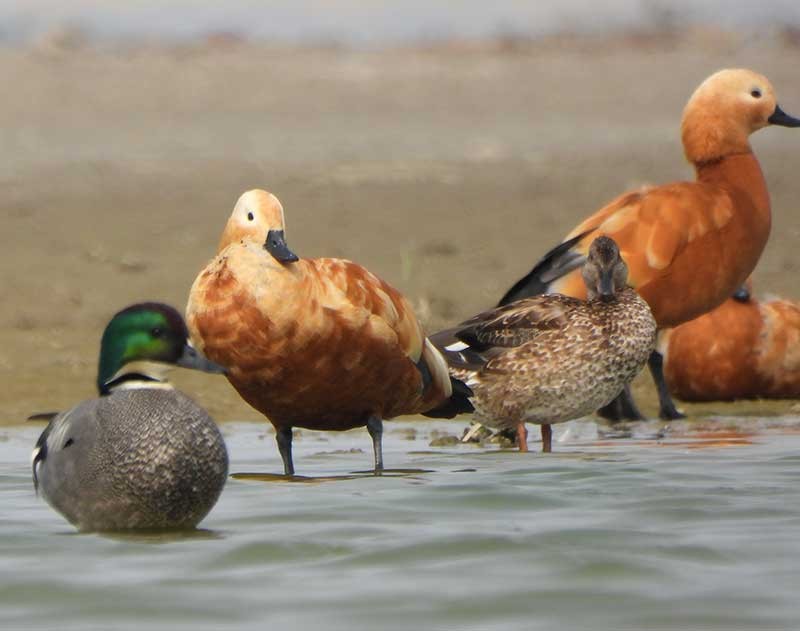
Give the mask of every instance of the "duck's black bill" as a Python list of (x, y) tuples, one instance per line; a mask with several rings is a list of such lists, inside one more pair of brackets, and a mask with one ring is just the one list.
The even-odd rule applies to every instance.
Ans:
[(800, 127), (800, 119), (796, 118), (785, 113), (777, 104), (775, 110), (772, 115), (768, 118), (768, 122), (772, 124), (787, 127)]
[(267, 235), (267, 238), (264, 244), (264, 248), (277, 260), (282, 263), (295, 262), (300, 258), (290, 250), (286, 243), (283, 230), (270, 230)]
[(608, 302), (614, 299), (615, 293), (615, 285), (613, 277), (613, 269), (602, 269), (600, 272), (598, 292), (600, 299), (605, 302)]
[(215, 374), (224, 374), (227, 369), (211, 361), (205, 357), (194, 348), (187, 343), (183, 348), (182, 354), (175, 363), (178, 366), (186, 368), (193, 369)]

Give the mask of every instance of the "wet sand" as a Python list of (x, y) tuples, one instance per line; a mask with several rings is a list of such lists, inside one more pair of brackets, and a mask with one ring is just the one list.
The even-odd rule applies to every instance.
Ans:
[[(195, 274), (213, 254), (219, 234), (239, 193), (254, 186), (272, 189), (285, 203), (290, 247), (303, 256), (343, 256), (363, 264), (410, 296), (431, 331), (487, 307), (581, 218), (627, 188), (693, 176), (680, 150), (678, 122), (685, 101), (702, 79), (721, 67), (748, 66), (770, 77), (786, 112), (800, 113), (799, 49), (765, 39), (728, 36), (687, 41), (575, 41), (544, 46), (459, 45), (383, 51), (290, 50), (244, 45), (122, 51), (0, 51), (0, 71), (9, 85), (0, 104), (2, 247), (0, 319), (0, 425), (19, 422), (32, 412), (63, 408), (93, 393), (99, 335), (112, 312), (139, 300), (164, 300), (182, 309)], [(773, 201), (773, 234), (755, 277), (757, 293), (772, 292), (795, 298), (799, 223), (795, 220), (800, 132), (778, 128), (759, 132), (752, 141), (765, 171)], [(175, 380), (221, 420), (259, 419), (220, 377), (175, 373)], [(690, 412), (783, 412), (792, 402), (767, 404), (685, 406)], [(655, 413), (655, 400), (648, 379), (635, 384), (646, 412)]]

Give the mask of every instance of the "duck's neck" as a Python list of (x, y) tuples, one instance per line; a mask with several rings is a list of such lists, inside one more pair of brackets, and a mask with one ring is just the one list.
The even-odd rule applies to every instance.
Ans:
[(137, 389), (174, 389), (165, 376), (170, 366), (156, 362), (141, 361), (128, 363), (115, 373), (112, 378), (100, 387), (100, 394), (107, 395), (117, 391)]
[(758, 213), (768, 218), (770, 214), (770, 200), (764, 176), (757, 158), (750, 150), (725, 156), (717, 159), (699, 163), (695, 163), (697, 181), (720, 187), (727, 191), (742, 194), (751, 199), (754, 207)]

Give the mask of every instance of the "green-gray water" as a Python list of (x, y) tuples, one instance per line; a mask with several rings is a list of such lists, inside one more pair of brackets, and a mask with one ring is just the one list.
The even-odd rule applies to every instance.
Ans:
[[(0, 629), (17, 629), (462, 629), (796, 629), (800, 623), (800, 436), (785, 430), (731, 438), (594, 440), (592, 423), (572, 424), (568, 441), (556, 443), (552, 455), (483, 449), (474, 446), (428, 447), (432, 428), (458, 433), (465, 423), (387, 423), (386, 465), (406, 470), (378, 477), (349, 474), (367, 468), (371, 460), (368, 438), (363, 430), (341, 434), (305, 432), (296, 442), (295, 460), (299, 473), (324, 479), (305, 483), (256, 478), (230, 479), (219, 503), (195, 535), (138, 537), (79, 535), (33, 493), (28, 457), (41, 426), (6, 427), (0, 434)], [(266, 424), (224, 425), (234, 474), (279, 472), (277, 452)]]

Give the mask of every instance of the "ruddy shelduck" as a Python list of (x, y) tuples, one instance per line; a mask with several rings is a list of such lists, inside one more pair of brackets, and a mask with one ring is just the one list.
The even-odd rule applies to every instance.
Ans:
[[(631, 284), (649, 304), (660, 328), (673, 327), (697, 317), (723, 303), (752, 272), (766, 244), (771, 227), (770, 201), (763, 173), (749, 143), (750, 134), (769, 125), (799, 127), (800, 121), (781, 111), (769, 80), (747, 69), (725, 69), (707, 78), (691, 96), (683, 113), (681, 132), (685, 156), (695, 169), (697, 180), (643, 188), (620, 196), (582, 222), (503, 297), (501, 305), (538, 293), (555, 292), (577, 297), (587, 295), (579, 273), (592, 239), (601, 234), (613, 237), (629, 267)], [(675, 407), (663, 379), (661, 355), (654, 353), (648, 362), (659, 390), (660, 416), (669, 419), (683, 416)], [(628, 396), (627, 404), (615, 409), (626, 417), (641, 417)]]
[(665, 332), (659, 342), (664, 358), (664, 371), (667, 384), (674, 395), (686, 401), (703, 401), (757, 398), (800, 398), (800, 306), (795, 302), (777, 298), (761, 301), (752, 298), (748, 286), (738, 291), (721, 305), (707, 314)]
[(186, 316), (193, 341), (206, 356), (225, 367), (228, 379), (246, 402), (268, 417), (275, 427), (277, 443), (286, 475), (294, 474), (291, 446), (293, 426), (315, 430), (343, 430), (366, 426), (373, 442), (376, 473), (382, 469), (382, 420), (428, 410), (448, 399), (453, 394), (445, 360), (427, 338), (409, 302), (395, 289), (353, 261), (329, 258), (301, 259), (289, 249), (285, 239), (283, 206), (275, 196), (263, 190), (251, 190), (240, 196), (222, 234), (217, 254), (198, 276), (191, 289)]
[(627, 268), (614, 241), (602, 235), (593, 240), (580, 274), (586, 287), (587, 300), (556, 294), (536, 295), (480, 314), (454, 328), (432, 335), (431, 340), (444, 352), (452, 373), (472, 390), (471, 402), (475, 409), (475, 418), (483, 424), (500, 429), (516, 429), (520, 451), (528, 451), (526, 422), (541, 424), (543, 452), (551, 451), (551, 425), (590, 414), (616, 397), (644, 366), (656, 342), (656, 324), (648, 305), (627, 283)]

